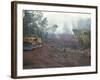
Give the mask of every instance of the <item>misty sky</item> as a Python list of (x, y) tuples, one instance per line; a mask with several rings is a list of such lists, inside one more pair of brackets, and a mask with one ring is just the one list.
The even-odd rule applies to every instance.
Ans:
[[(58, 26), (57, 30), (55, 31), (56, 35), (57, 33), (61, 33), (68, 32), (73, 34), (72, 30), (73, 28), (77, 28), (78, 23), (77, 25), (78, 20), (83, 19), (83, 20), (88, 19), (90, 19), (91, 15), (92, 14), (84, 14), (80, 13), (82, 14), (78, 13), (67, 13), (53, 12), (43, 12), (44, 17), (47, 17), (48, 23), (48, 27), (50, 27), (54, 25), (55, 24), (59, 25)], [(72, 25), (73, 23), (74, 25), (75, 26)]]

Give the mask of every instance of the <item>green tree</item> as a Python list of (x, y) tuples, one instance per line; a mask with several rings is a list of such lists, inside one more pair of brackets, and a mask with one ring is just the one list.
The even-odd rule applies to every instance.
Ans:
[(46, 27), (48, 24), (47, 18), (45, 17), (43, 17), (43, 13), (40, 11), (34, 11), (28, 10), (24, 10), (23, 13), (23, 34), (24, 38), (26, 36), (34, 36), (41, 37), (43, 40), (44, 36), (44, 32), (46, 28)]
[(74, 34), (77, 38), (78, 39), (80, 44), (81, 44), (82, 47), (83, 45), (83, 48), (90, 48), (91, 44), (91, 38), (90, 25), (90, 21), (91, 23), (90, 19), (85, 19), (87, 20), (79, 20), (78, 23), (78, 28), (77, 29), (73, 29)]

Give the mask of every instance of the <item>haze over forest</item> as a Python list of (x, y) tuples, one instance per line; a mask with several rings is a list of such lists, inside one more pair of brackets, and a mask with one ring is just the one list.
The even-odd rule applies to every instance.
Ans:
[(48, 23), (48, 27), (50, 27), (54, 25), (55, 24), (59, 25), (58, 26), (58, 27), (55, 32), (56, 34), (59, 33), (65, 33), (65, 32), (73, 34), (73, 33), (72, 29), (83, 28), (89, 29), (90, 28), (90, 24), (91, 20), (90, 22), (91, 15), (90, 14), (86, 14), (74, 13), (66, 13), (52, 12), (43, 12), (45, 18), (46, 17), (47, 17)]
[[(56, 34), (64, 34), (62, 33), (74, 34), (73, 31), (73, 29), (85, 29), (90, 30), (91, 22), (91, 14), (87, 13), (69, 13), (65, 12), (67, 13), (59, 12), (49, 12), (39, 11), (29, 10), (25, 10), (23, 11), (24, 15), (25, 15), (25, 14), (29, 16), (25, 16), (31, 20), (32, 19), (34, 20), (29, 22), (27, 18), (26, 20), (27, 22), (25, 23), (30, 24), (32, 24), (31, 26), (35, 27), (34, 24), (35, 22), (38, 26), (38, 27), (40, 26), (41, 28), (41, 23), (42, 23), (43, 28), (42, 26), (43, 29), (44, 27), (44, 32), (46, 32)], [(33, 21), (35, 20), (36, 17), (37, 19), (37, 21)], [(55, 25), (56, 27), (53, 26)], [(31, 13), (31, 17), (30, 15)], [(44, 19), (44, 23), (43, 21)], [(38, 21), (42, 21), (40, 22)], [(31, 25), (27, 25), (29, 26)], [(30, 23), (27, 23), (28, 22)]]

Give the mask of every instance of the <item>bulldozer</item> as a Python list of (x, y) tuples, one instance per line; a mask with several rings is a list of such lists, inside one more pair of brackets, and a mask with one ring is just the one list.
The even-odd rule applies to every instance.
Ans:
[(37, 37), (24, 37), (23, 40), (23, 50), (32, 50), (36, 48), (38, 48), (42, 46), (42, 42), (41, 38)]

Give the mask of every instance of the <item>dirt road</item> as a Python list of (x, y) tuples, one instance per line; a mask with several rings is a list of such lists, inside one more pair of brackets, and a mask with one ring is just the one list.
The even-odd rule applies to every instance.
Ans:
[(23, 54), (24, 54), (23, 57), (23, 67), (24, 69), (39, 68), (44, 68), (59, 67), (70, 67), (79, 66), (83, 66), (90, 65), (90, 56), (84, 54), (86, 54), (90, 52), (88, 49), (86, 53), (86, 49), (85, 51), (77, 50), (70, 50), (70, 48), (67, 48), (63, 50), (62, 49), (60, 50), (52, 46), (44, 44), (42, 47), (34, 49), (35, 50), (29, 51), (24, 51)]

